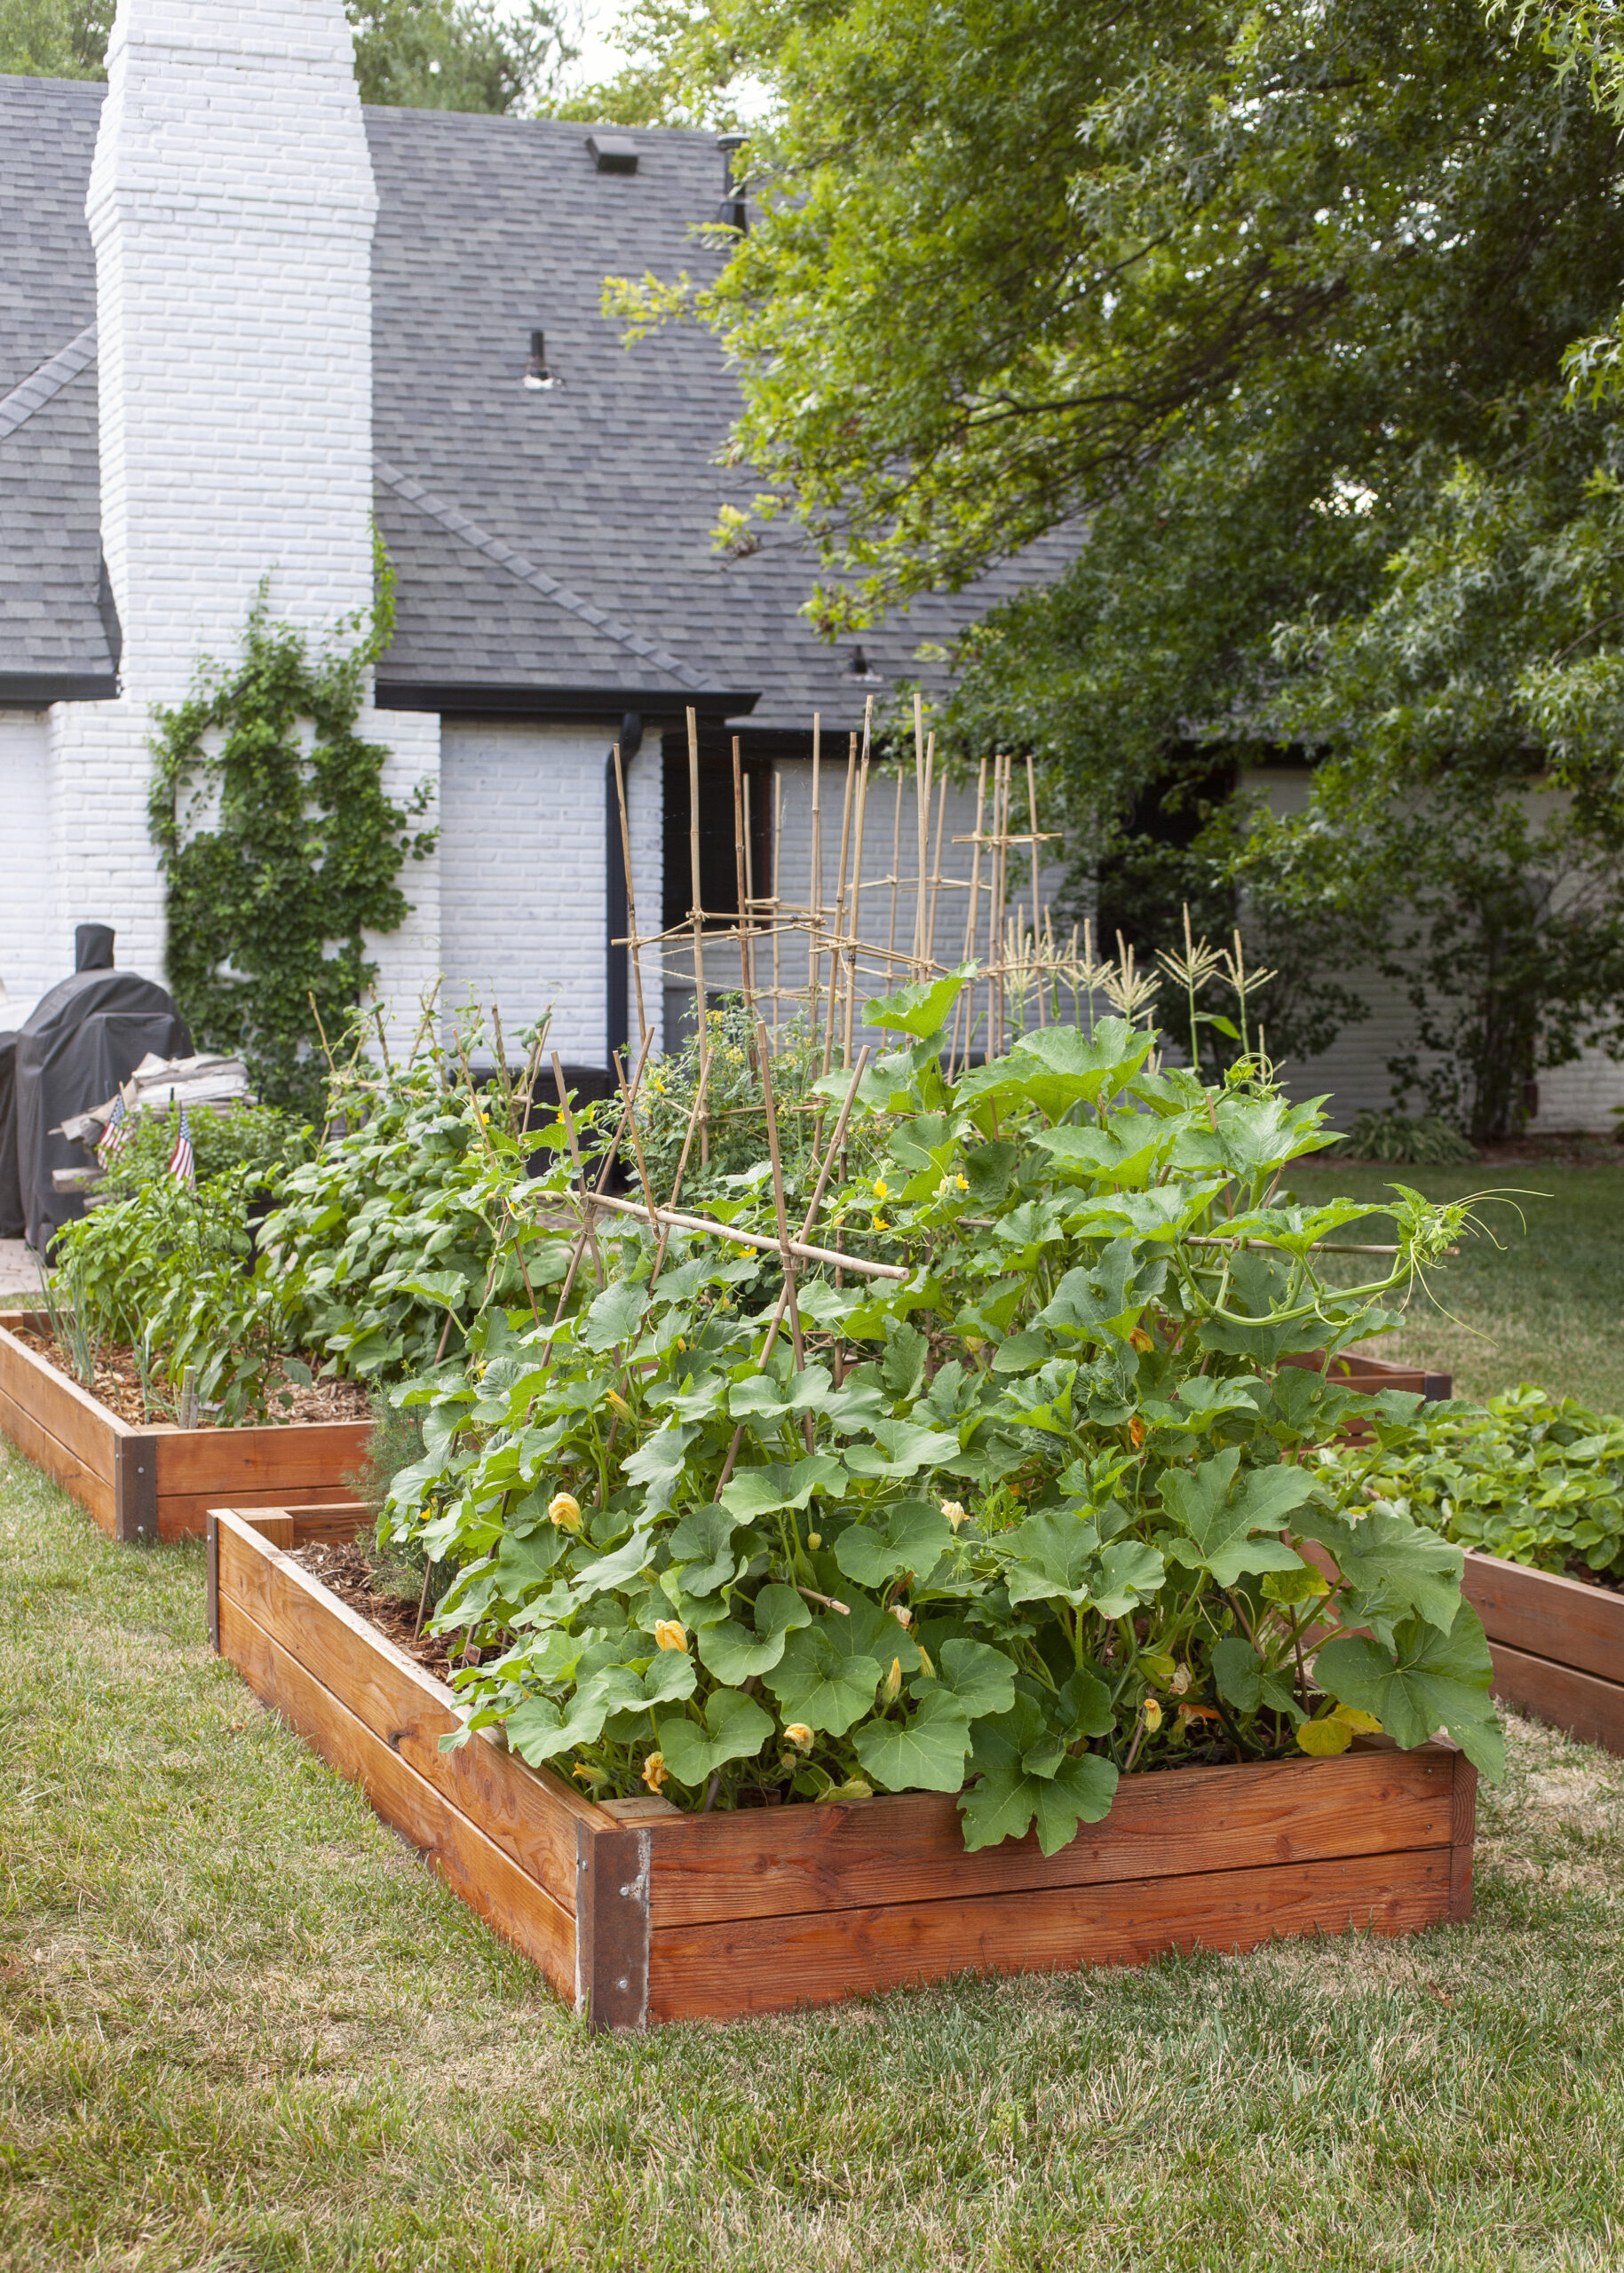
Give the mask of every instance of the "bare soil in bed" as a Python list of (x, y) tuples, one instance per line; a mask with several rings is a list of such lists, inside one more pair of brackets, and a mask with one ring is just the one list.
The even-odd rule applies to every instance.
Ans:
[[(144, 1427), (175, 1420), (175, 1399), (165, 1385), (154, 1382), (152, 1400), (143, 1400), (140, 1371), (131, 1347), (105, 1344), (98, 1351), (91, 1395), (130, 1426)], [(305, 1385), (287, 1380), (273, 1384), (272, 1423), (365, 1421), (371, 1411), (369, 1393), (359, 1383), (328, 1379)], [(71, 1356), (48, 1331), (14, 1324), (9, 1328), (24, 1344), (77, 1385), (82, 1386)], [(227, 1425), (204, 1409), (195, 1424), (203, 1430)], [(284, 1406), (278, 1399), (285, 1389), (292, 1401)]]

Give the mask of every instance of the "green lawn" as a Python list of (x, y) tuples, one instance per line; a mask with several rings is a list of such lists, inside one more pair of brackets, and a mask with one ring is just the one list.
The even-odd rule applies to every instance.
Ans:
[[(1432, 1169), (1335, 1164), (1292, 1169), (1292, 1186), (1303, 1200), (1382, 1197), (1387, 1185), (1401, 1181), (1438, 1200), (1498, 1190), (1509, 1198), (1480, 1208), (1483, 1230), (1412, 1299), (1403, 1327), (1378, 1345), (1382, 1354), (1454, 1374), (1459, 1394), (1481, 1397), (1525, 1379), (1612, 1412), (1624, 1412), (1624, 1167)], [(1385, 1236), (1374, 1224), (1367, 1235)]]
[(762, 2269), (762, 2273), (1214, 2269), (1606, 2268), (1624, 2256), (1624, 1763), (1514, 1725), (1512, 1777), (1485, 1805), (1477, 1921), (1395, 1944), (1356, 1938), (1110, 1973), (903, 1993), (830, 2013), (626, 2040), (588, 2039), (541, 1984), (206, 1650), (201, 1549), (120, 1550), (14, 1454), (0, 1475), (0, 2266), (174, 2273), (423, 2268), (443, 2273)]

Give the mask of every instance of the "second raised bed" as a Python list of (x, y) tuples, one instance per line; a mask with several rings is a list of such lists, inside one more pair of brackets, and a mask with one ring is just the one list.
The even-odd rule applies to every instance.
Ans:
[(595, 1805), (551, 1770), (534, 1770), (487, 1738), (443, 1753), (439, 1739), (458, 1726), (453, 1694), (302, 1567), (287, 1549), (340, 1528), (343, 1516), (218, 1509), (210, 1520), (208, 1575), (211, 1641), (255, 1689), (432, 1860), (457, 1892), (529, 1957), (595, 2029), (740, 2016), (975, 1971), (1013, 1972), (1142, 1962), (1172, 1949), (1241, 1950), (1273, 1937), (1366, 1928), (1393, 1935), (1470, 1915), (1476, 1774), (1462, 1754), (1440, 1744), (1402, 1754), (1380, 1740), (1335, 1759), (1196, 1768), (1125, 1778), (1109, 1816), (1048, 1858), (1031, 1838), (968, 1854), (953, 1799), (927, 1794), (697, 1816), (650, 1798)]
[[(141, 1542), (202, 1535), (212, 1505), (280, 1506), (359, 1501), (344, 1480), (361, 1467), (370, 1422), (290, 1422), (279, 1425), (188, 1430), (161, 1424), (138, 1428), (123, 1421), (5, 1327), (0, 1325), (0, 1428), (23, 1453), (79, 1501), (104, 1530), (121, 1541)], [(50, 1320), (27, 1312), (9, 1321), (48, 1333)]]
[(1624, 1594), (1473, 1552), (1465, 1556), (1463, 1590), (1483, 1620), (1495, 1667), (1494, 1693), (1501, 1700), (1587, 1741), (1624, 1755)]

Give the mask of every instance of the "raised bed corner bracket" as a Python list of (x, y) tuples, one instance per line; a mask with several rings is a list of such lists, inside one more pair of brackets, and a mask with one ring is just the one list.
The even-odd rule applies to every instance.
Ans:
[(115, 1445), (115, 1537), (122, 1543), (151, 1543), (158, 1538), (157, 1439), (152, 1435), (123, 1434)]
[(593, 2031), (646, 2027), (648, 2017), (652, 1839), (647, 1829), (604, 1829), (582, 1818), (577, 1822), (576, 1968), (575, 2010)]

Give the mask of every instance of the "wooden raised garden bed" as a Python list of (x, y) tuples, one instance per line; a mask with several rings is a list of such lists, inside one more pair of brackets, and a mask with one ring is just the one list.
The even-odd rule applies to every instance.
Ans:
[(1363, 1928), (1393, 1935), (1470, 1915), (1476, 1770), (1442, 1744), (1403, 1754), (1379, 1740), (1335, 1759), (1187, 1770), (1125, 1778), (1110, 1816), (1048, 1859), (1032, 1838), (969, 1855), (951, 1797), (908, 1794), (847, 1804), (685, 1815), (658, 1798), (594, 1804), (551, 1770), (536, 1771), (487, 1738), (442, 1754), (438, 1738), (458, 1724), (451, 1692), (283, 1551), (342, 1532), (344, 1513), (218, 1509), (209, 1528), (209, 1612), (212, 1644), (340, 1772), (362, 1785), (376, 1811), (428, 1856), (458, 1893), (532, 1960), (594, 2029), (770, 2011), (975, 1970), (1018, 1971), (1142, 1962), (1171, 1948), (1237, 1950), (1278, 1936)]
[(1624, 1594), (1524, 1566), (1473, 1551), (1466, 1556), (1462, 1589), (1483, 1620), (1495, 1667), (1494, 1694), (1502, 1701), (1591, 1743), (1624, 1755)]
[[(83, 1505), (101, 1527), (120, 1541), (148, 1541), (200, 1535), (206, 1530), (208, 1509), (225, 1501), (248, 1507), (358, 1501), (342, 1480), (360, 1467), (370, 1422), (290, 1422), (281, 1425), (187, 1430), (161, 1423), (138, 1429), (122, 1420), (0, 1324), (0, 1428), (23, 1453)], [(36, 1313), (20, 1313), (7, 1321), (48, 1334), (51, 1321)]]

